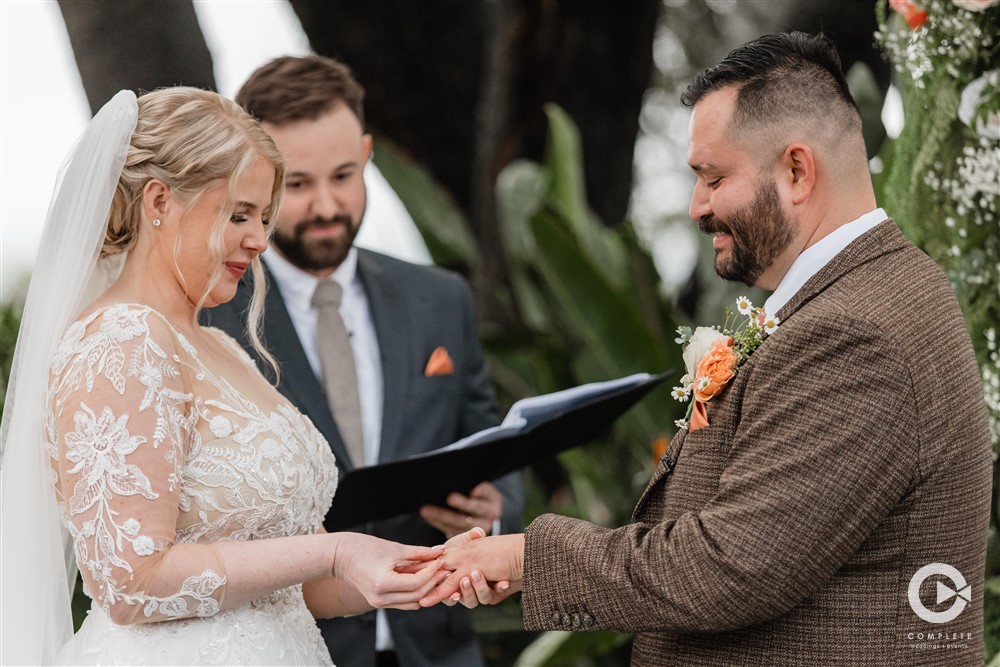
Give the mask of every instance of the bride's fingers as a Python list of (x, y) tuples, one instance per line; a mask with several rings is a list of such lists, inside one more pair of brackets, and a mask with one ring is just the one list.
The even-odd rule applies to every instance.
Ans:
[(401, 574), (414, 574), (422, 571), (428, 568), (435, 570), (440, 569), (440, 561), (434, 560), (432, 561), (399, 561), (393, 568), (394, 571)]
[(438, 571), (424, 586), (418, 589), (410, 591), (397, 590), (381, 594), (376, 601), (371, 601), (373, 605), (381, 608), (388, 607), (400, 609), (420, 609), (418, 601), (439, 584), (448, 574), (446, 571)]
[(467, 572), (462, 572), (456, 571), (449, 574), (433, 589), (429, 593), (419, 600), (420, 606), (425, 607), (432, 606), (448, 598), (459, 591), (460, 582), (463, 577), (469, 576)]
[(439, 545), (432, 547), (409, 547), (407, 551), (399, 558), (400, 562), (408, 561), (413, 562), (424, 562), (437, 559), (442, 553), (444, 549), (444, 545)]

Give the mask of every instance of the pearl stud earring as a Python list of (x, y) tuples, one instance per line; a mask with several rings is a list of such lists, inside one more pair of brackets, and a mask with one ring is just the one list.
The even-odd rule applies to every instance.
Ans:
[(155, 227), (159, 227), (161, 224), (161, 220), (159, 219), (153, 219), (152, 221), (152, 225)]

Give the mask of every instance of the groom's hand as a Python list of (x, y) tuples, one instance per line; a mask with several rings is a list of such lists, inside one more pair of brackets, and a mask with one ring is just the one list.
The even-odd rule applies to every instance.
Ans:
[(478, 484), (467, 496), (453, 491), (446, 499), (448, 508), (431, 505), (422, 506), (419, 513), (423, 519), (450, 539), (475, 527), (482, 528), (487, 536), (492, 533), (494, 522), (500, 518), (503, 508), (503, 498), (496, 486), (488, 482)]
[(513, 534), (467, 540), (457, 538), (447, 543), (439, 561), (442, 570), (453, 571), (428, 594), (420, 600), (420, 605), (426, 607), (451, 598), (456, 592), (462, 600), (461, 585), (463, 579), (468, 578), (470, 582), (474, 581), (472, 571), (477, 571), (485, 582), (510, 582), (511, 586), (507, 591), (495, 591), (496, 596), (489, 603), (494, 603), (518, 589), (523, 576), (524, 534)]

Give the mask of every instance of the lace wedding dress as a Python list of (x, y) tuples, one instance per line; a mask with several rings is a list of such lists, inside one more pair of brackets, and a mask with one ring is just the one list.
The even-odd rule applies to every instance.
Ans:
[(232, 355), (203, 355), (159, 313), (146, 306), (121, 304), (104, 308), (73, 324), (64, 335), (51, 369), (45, 432), (58, 502), (73, 539), (77, 559), (92, 606), (82, 627), (58, 657), (65, 664), (330, 665), (331, 661), (316, 624), (305, 605), (300, 586), (289, 587), (243, 605), (225, 609), (226, 576), (210, 542), (260, 539), (311, 533), (319, 530), (336, 488), (337, 474), (331, 450), (314, 426), (267, 383), (239, 345), (220, 330), (209, 330)]

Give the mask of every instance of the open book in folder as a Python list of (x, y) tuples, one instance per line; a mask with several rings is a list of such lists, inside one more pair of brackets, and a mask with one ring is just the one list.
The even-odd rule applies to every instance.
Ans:
[(642, 373), (611, 381), (587, 384), (550, 394), (523, 399), (514, 404), (500, 425), (481, 431), (440, 449), (396, 461), (352, 470), (341, 478), (325, 527), (329, 531), (342, 530), (416, 510), (424, 504), (443, 504), (447, 494), (453, 491), (468, 492), (480, 482), (493, 479), (598, 437), (618, 418), (670, 374)]

